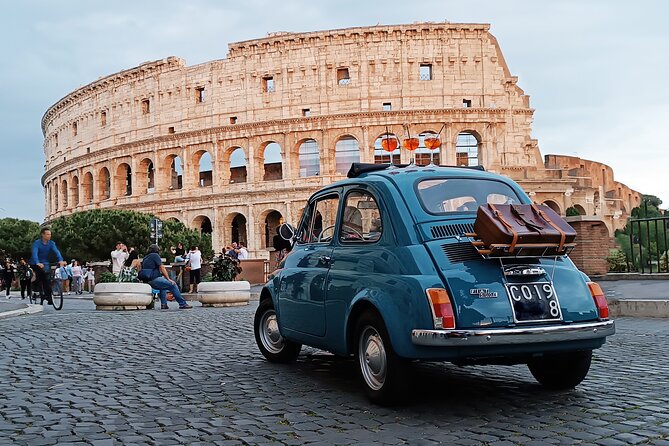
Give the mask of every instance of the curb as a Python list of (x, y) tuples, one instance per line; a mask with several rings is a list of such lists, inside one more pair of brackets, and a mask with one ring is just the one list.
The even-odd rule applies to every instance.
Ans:
[(43, 306), (36, 304), (25, 304), (27, 308), (23, 308), (4, 312), (0, 312), (0, 319), (16, 316), (35, 314), (43, 311)]
[(669, 280), (669, 273), (647, 273), (643, 274), (639, 273), (609, 273), (605, 275), (593, 275), (589, 277), (595, 281), (607, 281), (630, 280)]
[(641, 317), (664, 318), (669, 318), (669, 300), (653, 300), (631, 299), (617, 300), (619, 299), (612, 299), (608, 301), (610, 313), (612, 317)]

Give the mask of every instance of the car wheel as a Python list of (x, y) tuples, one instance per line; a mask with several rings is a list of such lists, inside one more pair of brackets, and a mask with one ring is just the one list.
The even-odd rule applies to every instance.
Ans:
[(371, 310), (362, 314), (356, 323), (355, 353), (363, 383), (368, 397), (372, 401), (379, 404), (390, 404), (401, 400), (404, 395), (406, 367), (405, 362), (394, 353), (384, 322), (378, 314)]
[(261, 352), (265, 358), (271, 362), (280, 363), (286, 363), (296, 360), (301, 350), (301, 344), (290, 341), (284, 338), (280, 332), (276, 312), (270, 299), (265, 299), (260, 304), (255, 314), (254, 323), (254, 329), (256, 342)]
[(551, 354), (531, 360), (528, 364), (528, 368), (537, 381), (547, 388), (558, 390), (570, 389), (581, 383), (585, 379), (590, 367), (592, 355), (592, 351), (581, 351), (559, 354)]

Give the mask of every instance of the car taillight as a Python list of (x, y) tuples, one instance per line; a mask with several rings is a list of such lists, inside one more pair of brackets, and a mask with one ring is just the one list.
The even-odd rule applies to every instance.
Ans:
[(588, 282), (587, 284), (598, 311), (600, 319), (609, 319), (609, 310), (607, 301), (604, 293), (598, 283), (592, 282)]
[(442, 288), (428, 288), (426, 292), (433, 313), (434, 325), (436, 329), (455, 329), (455, 318), (453, 309), (450, 298), (447, 291)]

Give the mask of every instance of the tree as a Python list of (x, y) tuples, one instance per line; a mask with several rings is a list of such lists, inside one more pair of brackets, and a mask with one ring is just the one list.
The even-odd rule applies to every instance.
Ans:
[[(641, 205), (632, 209), (630, 218), (622, 231), (616, 231), (615, 237), (618, 244), (634, 268), (639, 268), (643, 262), (644, 269), (648, 268), (652, 270), (652, 266), (669, 247), (665, 243), (665, 234), (667, 222), (658, 218), (663, 216), (659, 208), (663, 201), (654, 195), (642, 195)], [(655, 220), (642, 221), (647, 218)]]
[(23, 220), (12, 218), (4, 218), (0, 220), (0, 254), (3, 258), (7, 256), (15, 260), (22, 258), (29, 260), (31, 253), (31, 248), (33, 241), (39, 237), (40, 228), (39, 223), (27, 220)]
[[(129, 247), (135, 247), (141, 256), (153, 241), (150, 237), (150, 221), (153, 215), (124, 210), (98, 210), (80, 212), (58, 218), (52, 222), (51, 227), (54, 241), (58, 244), (59, 248), (66, 259), (75, 258), (81, 261), (93, 261), (108, 260), (111, 252), (115, 247), (117, 241), (121, 241)], [(198, 231), (189, 229), (179, 222), (166, 221), (163, 227), (164, 236), (160, 243), (162, 256), (168, 258), (172, 256), (168, 249), (177, 239), (186, 245), (193, 244), (199, 246), (205, 256), (212, 253), (211, 244), (211, 237), (207, 235), (201, 235)]]

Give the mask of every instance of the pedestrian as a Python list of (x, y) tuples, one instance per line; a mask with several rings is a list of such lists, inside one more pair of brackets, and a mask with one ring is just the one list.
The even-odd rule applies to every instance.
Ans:
[(86, 273), (84, 277), (87, 283), (88, 291), (89, 293), (93, 293), (93, 292), (95, 285), (95, 272), (92, 266), (89, 263)]
[(9, 299), (11, 298), (10, 293), (11, 285), (14, 278), (14, 272), (12, 264), (9, 260), (5, 260), (3, 267), (2, 274), (5, 285), (6, 291), (6, 298)]
[(273, 236), (273, 246), (275, 250), (275, 259), (278, 264), (287, 254), (291, 249), (291, 245), (290, 241), (284, 239), (280, 234), (280, 227), (276, 227), (276, 235)]
[(66, 265), (65, 266), (65, 271), (66, 277), (63, 282), (63, 290), (68, 296), (70, 293), (71, 289), (73, 290), (74, 289), (73, 282), (73, 275), (72, 266), (75, 260), (73, 258), (70, 263)]
[(25, 300), (26, 294), (30, 298), (32, 295), (32, 279), (34, 275), (32, 270), (24, 258), (21, 258), (17, 270), (17, 274), (19, 279), (21, 294), (21, 298)]
[(188, 262), (188, 266), (190, 267), (190, 280), (189, 293), (197, 292), (198, 285), (201, 281), (201, 263), (202, 259), (201, 252), (197, 246), (191, 246), (186, 258)]
[(125, 262), (129, 256), (127, 247), (121, 242), (118, 240), (115, 250), (111, 252), (112, 264), (112, 273), (118, 276), (123, 268)]
[(61, 266), (57, 267), (54, 273), (54, 279), (56, 283), (58, 288), (56, 288), (62, 292), (63, 290), (64, 283), (67, 279), (67, 273), (65, 265), (59, 265)]
[(236, 260), (238, 259), (238, 246), (236, 242), (233, 242), (231, 246), (227, 248), (226, 255)]
[(35, 282), (41, 291), (41, 304), (46, 300), (52, 305), (51, 286), (49, 274), (50, 269), (49, 258), (49, 254), (52, 253), (56, 255), (59, 265), (63, 265), (63, 258), (55, 243), (51, 239), (52, 234), (49, 228), (45, 227), (40, 230), (40, 238), (34, 241), (32, 245), (30, 263), (37, 278)]
[(173, 245), (170, 249), (170, 250), (174, 256), (175, 254), (174, 262), (176, 263), (180, 263), (185, 261), (185, 249), (184, 245), (180, 242), (178, 242), (175, 248)]
[(159, 254), (160, 250), (159, 245), (153, 244), (148, 247), (148, 254), (143, 258), (140, 273), (138, 277), (142, 281), (149, 284), (152, 288), (159, 291), (159, 295), (161, 302), (161, 309), (168, 309), (167, 300), (167, 292), (170, 291), (179, 305), (179, 309), (191, 309), (192, 307), (183, 298), (175, 281), (169, 278), (167, 270), (163, 264)]
[(249, 258), (249, 254), (247, 249), (244, 246), (242, 242), (238, 242), (237, 258), (240, 260), (245, 260)]
[(77, 260), (73, 260), (73, 262), (71, 266), (72, 274), (73, 291), (77, 294), (81, 295), (83, 292), (83, 272), (82, 268)]

